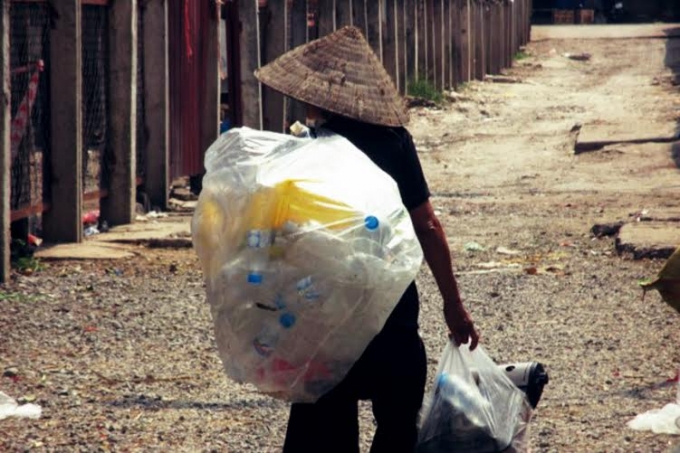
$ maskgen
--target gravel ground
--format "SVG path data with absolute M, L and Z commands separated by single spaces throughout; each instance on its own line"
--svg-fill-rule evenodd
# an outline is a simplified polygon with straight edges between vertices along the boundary
M 575 122 L 620 121 L 644 131 L 643 123 L 675 121 L 680 97 L 665 81 L 666 42 L 662 40 L 570 40 L 544 40 L 528 46 L 529 55 L 510 74 L 525 81 L 520 84 L 470 84 L 456 101 L 442 110 L 414 110 L 413 130 L 434 195 L 433 202 L 449 234 L 461 290 L 483 337 L 483 346 L 497 362 L 539 361 L 546 365 L 551 379 L 531 426 L 531 448 L 537 452 L 665 452 L 680 442 L 679 438 L 627 430 L 625 423 L 637 414 L 673 401 L 675 388 L 656 385 L 671 377 L 680 362 L 678 323 L 680 318 L 652 292 L 642 302 L 637 280 L 654 275 L 663 264 L 658 261 L 634 261 L 615 255 L 612 238 L 593 239 L 588 231 L 594 223 L 630 219 L 630 213 L 679 207 L 680 176 L 667 144 L 622 145 L 582 156 L 573 156 L 571 128 Z M 280 452 L 287 418 L 287 405 L 227 380 L 217 355 L 199 267 L 192 250 L 139 249 L 134 260 L 103 262 L 54 262 L 30 277 L 17 274 L 10 284 L 0 288 L 0 391 L 40 404 L 45 412 L 39 420 L 7 419 L 0 422 L 0 451 L 145 451 Z M 446 338 L 440 299 L 429 270 L 424 267 L 418 279 L 422 295 L 421 328 L 429 356 L 429 378 L 433 377 Z M 373 430 L 370 405 L 362 403 L 361 420 L 362 451 L 368 451 Z M 573 62 L 561 54 L 585 50 L 593 55 L 591 62 Z M 485 247 L 484 251 L 466 252 L 464 245 L 473 240 Z M 520 251 L 516 257 L 497 253 L 498 246 Z

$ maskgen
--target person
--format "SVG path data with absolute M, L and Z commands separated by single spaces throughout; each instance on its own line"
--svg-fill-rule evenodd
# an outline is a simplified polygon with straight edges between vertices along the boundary
M 408 111 L 390 77 L 359 30 L 354 27 L 345 27 L 333 33 L 292 50 L 256 71 L 256 76 L 261 83 L 308 106 L 307 118 L 313 135 L 338 134 L 346 138 L 396 181 L 404 206 L 408 209 L 426 260 L 431 269 L 443 299 L 443 315 L 451 337 L 458 345 L 469 343 L 474 350 L 480 337 L 461 299 L 453 270 L 451 256 L 445 233 L 430 203 L 430 192 L 412 137 L 405 127 L 408 122 Z M 416 283 L 412 282 L 399 301 L 380 332 L 372 341 L 344 379 L 315 403 L 295 403 L 291 405 L 283 453 L 334 452 L 353 453 L 359 450 L 358 400 L 370 400 L 377 427 L 371 449 L 372 453 L 413 452 L 417 441 L 417 422 L 424 395 L 427 369 L 425 348 L 419 333 L 419 296 Z

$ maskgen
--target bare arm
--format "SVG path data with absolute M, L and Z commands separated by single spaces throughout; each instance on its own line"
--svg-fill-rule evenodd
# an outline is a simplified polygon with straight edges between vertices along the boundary
M 479 336 L 469 315 L 462 302 L 453 270 L 451 255 L 445 233 L 429 201 L 427 201 L 414 209 L 410 213 L 412 221 L 426 260 L 432 272 L 444 302 L 443 308 L 445 320 L 449 329 L 451 338 L 459 345 L 471 341 L 471 350 L 477 346 Z

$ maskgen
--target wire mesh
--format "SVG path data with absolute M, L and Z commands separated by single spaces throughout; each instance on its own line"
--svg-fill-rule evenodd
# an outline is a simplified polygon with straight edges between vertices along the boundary
M 137 88 L 136 111 L 136 167 L 137 177 L 143 181 L 146 174 L 146 156 L 147 134 L 145 113 L 144 92 L 145 87 L 144 82 L 145 71 L 144 62 L 144 19 L 145 7 L 141 2 L 138 11 L 137 38 Z
M 11 130 L 11 210 L 15 211 L 35 205 L 49 199 L 49 172 L 42 170 L 48 167 L 50 157 L 49 140 L 50 123 L 49 118 L 49 78 L 44 68 L 49 68 L 49 48 L 50 10 L 46 3 L 11 2 L 10 7 L 10 21 L 11 119 Z
M 109 83 L 108 58 L 109 45 L 108 40 L 108 6 L 96 5 L 83 5 L 81 18 L 82 23 L 82 91 L 83 151 L 83 187 L 86 194 L 108 188 L 107 154 L 109 150 L 107 144 L 108 140 L 108 107 L 109 103 L 108 88 Z

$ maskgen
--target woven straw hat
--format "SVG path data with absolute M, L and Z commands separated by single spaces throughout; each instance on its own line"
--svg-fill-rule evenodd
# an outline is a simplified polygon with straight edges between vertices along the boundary
M 340 115 L 372 124 L 397 127 L 406 125 L 409 120 L 408 111 L 389 75 L 358 28 L 346 26 L 331 34 L 298 47 L 284 54 L 277 59 L 255 71 L 256 78 L 262 83 L 290 97 Z

